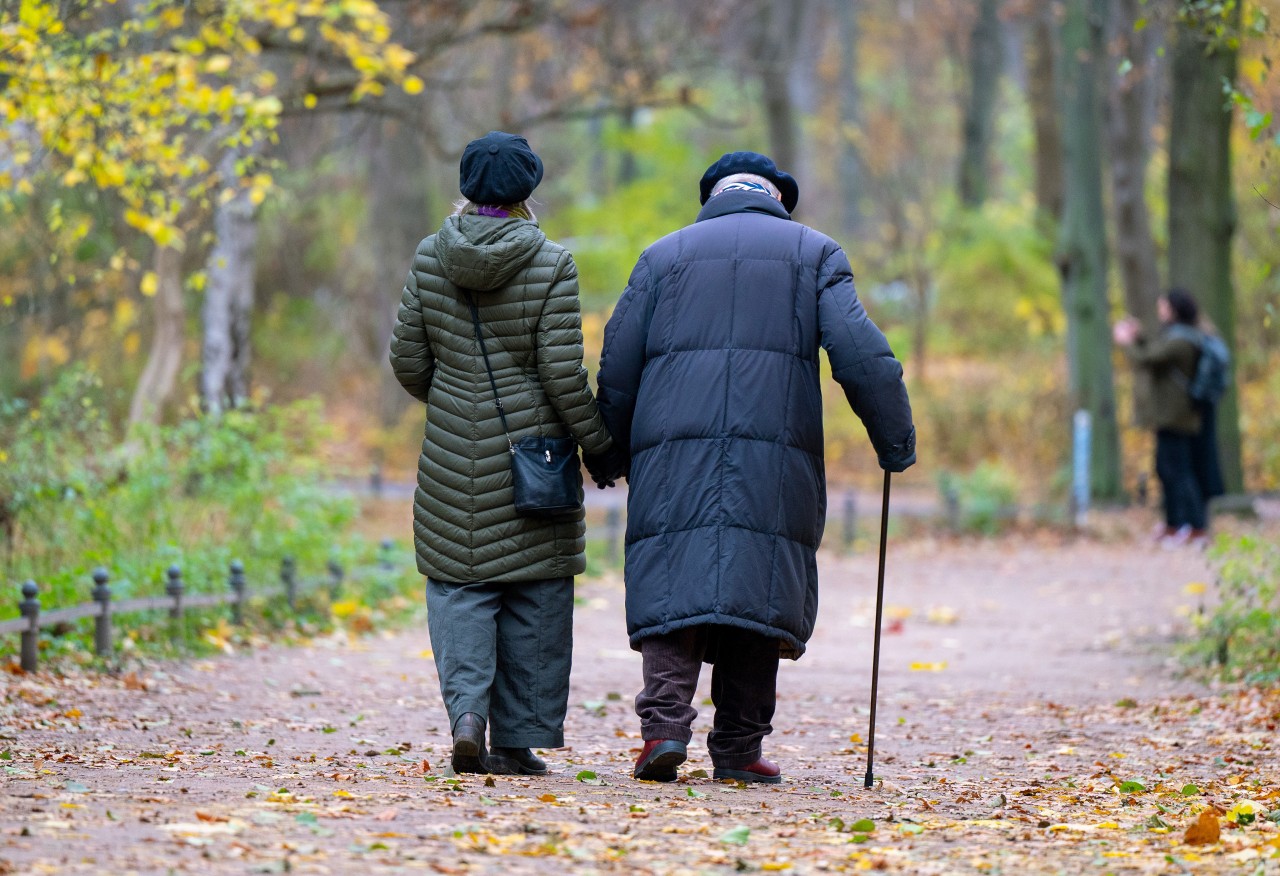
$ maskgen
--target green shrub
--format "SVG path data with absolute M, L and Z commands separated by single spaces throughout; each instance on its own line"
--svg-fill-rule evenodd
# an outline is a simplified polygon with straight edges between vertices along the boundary
M 982 463 L 964 476 L 945 471 L 939 479 L 939 486 L 951 525 L 960 531 L 994 536 L 1017 517 L 1018 482 L 1012 471 L 999 462 L 988 461 Z
M 1208 663 L 1217 665 L 1230 674 L 1252 681 L 1274 683 L 1280 680 L 1280 544 L 1252 535 L 1229 540 L 1220 540 L 1210 553 L 1218 568 L 1215 605 L 1197 621 L 1198 637 L 1191 643 L 1190 654 Z
M 309 401 L 251 411 L 231 411 L 218 418 L 196 415 L 175 424 L 138 429 L 124 443 L 102 412 L 99 382 L 91 375 L 69 370 L 35 405 L 13 399 L 0 405 L 0 564 L 7 596 L 0 599 L 0 618 L 17 616 L 18 582 L 34 578 L 45 610 L 88 601 L 93 568 L 103 565 L 110 573 L 113 600 L 163 594 L 166 567 L 180 565 L 187 593 L 226 593 L 229 562 L 243 561 L 250 594 L 273 594 L 258 610 L 278 626 L 293 622 L 277 610 L 282 558 L 292 556 L 302 582 L 325 578 L 331 557 L 349 571 L 364 570 L 346 588 L 363 605 L 415 590 L 421 584 L 409 568 L 378 572 L 377 547 L 348 533 L 358 511 L 355 500 L 330 488 L 317 449 L 325 435 L 318 403 Z M 326 589 L 305 599 L 310 624 L 328 624 Z M 157 623 L 155 616 L 121 616 L 117 624 L 143 637 Z M 0 647 L 11 651 L 15 642 L 5 640 Z

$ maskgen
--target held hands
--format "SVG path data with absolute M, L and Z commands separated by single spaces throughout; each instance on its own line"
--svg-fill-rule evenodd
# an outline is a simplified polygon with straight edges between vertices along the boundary
M 628 474 L 629 458 L 616 444 L 602 454 L 583 454 L 583 461 L 593 481 L 599 489 L 603 489 L 614 486 L 616 481 Z

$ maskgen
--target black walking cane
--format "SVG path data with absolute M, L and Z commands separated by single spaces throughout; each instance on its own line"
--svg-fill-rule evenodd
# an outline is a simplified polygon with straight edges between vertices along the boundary
M 880 650 L 883 603 L 890 487 L 890 472 L 886 470 L 884 476 L 878 575 L 873 653 L 870 718 L 868 741 L 867 769 L 864 782 L 864 788 L 873 788 L 873 764 Z

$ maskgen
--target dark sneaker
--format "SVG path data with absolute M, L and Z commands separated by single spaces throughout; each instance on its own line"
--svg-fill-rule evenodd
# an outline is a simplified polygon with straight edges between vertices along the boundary
M 776 784 L 781 782 L 782 778 L 779 765 L 762 757 L 754 763 L 744 767 L 730 768 L 714 767 L 713 778 L 719 780 L 731 780 L 750 783 L 761 783 Z
M 486 723 L 484 718 L 478 714 L 468 712 L 459 718 L 453 729 L 453 745 L 451 759 L 451 764 L 455 773 L 487 773 L 485 742 L 485 733 Z
M 671 782 L 676 780 L 676 767 L 685 762 L 687 758 L 687 748 L 685 743 L 673 740 L 647 740 L 637 761 L 633 774 L 636 779 L 652 781 Z
M 494 746 L 488 755 L 487 764 L 490 773 L 504 775 L 546 775 L 548 771 L 546 763 L 528 748 L 511 748 Z

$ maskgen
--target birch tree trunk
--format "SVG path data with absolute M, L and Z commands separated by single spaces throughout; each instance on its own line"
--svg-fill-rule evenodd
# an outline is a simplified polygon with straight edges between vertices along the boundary
M 233 197 L 219 204 L 214 217 L 215 243 L 206 262 L 207 282 L 202 317 L 202 369 L 200 381 L 201 398 L 205 410 L 215 415 L 245 403 L 250 395 L 249 369 L 251 355 L 250 326 L 254 295 L 255 253 L 258 229 L 254 208 L 247 190 L 238 187 Z M 219 172 L 224 185 L 236 182 L 235 164 L 240 154 L 230 149 L 221 160 Z
M 146 365 L 137 385 L 131 403 L 129 417 L 130 424 L 159 422 L 165 404 L 171 399 L 181 364 L 185 339 L 185 305 L 182 284 L 182 252 L 172 247 L 161 247 L 154 250 L 153 269 L 157 279 L 157 286 L 153 301 L 155 320 L 151 347 Z
M 969 50 L 969 96 L 963 120 L 963 148 L 959 172 L 959 192 L 962 203 L 969 207 L 979 207 L 987 198 L 990 186 L 989 161 L 1002 62 L 1001 29 L 999 18 L 999 0 L 980 0 L 978 12 L 971 35 Z
M 1236 224 L 1236 209 L 1233 195 L 1230 143 L 1232 111 L 1223 94 L 1223 82 L 1235 83 L 1237 68 L 1237 51 L 1228 39 L 1210 35 L 1217 25 L 1225 25 L 1228 34 L 1239 34 L 1242 3 L 1226 4 L 1227 12 L 1184 10 L 1189 18 L 1178 22 L 1173 45 L 1171 115 L 1169 142 L 1169 227 L 1168 270 L 1170 286 L 1185 288 L 1195 295 L 1227 344 L 1235 350 L 1235 304 L 1232 277 L 1232 241 Z M 1217 411 L 1217 430 L 1224 482 L 1228 493 L 1244 490 L 1239 417 L 1239 400 L 1234 378 Z
M 1061 32 L 1062 60 L 1063 125 L 1066 186 L 1058 256 L 1068 328 L 1068 359 L 1072 408 L 1088 410 L 1092 418 L 1091 487 L 1096 498 L 1117 499 L 1122 491 L 1107 287 L 1107 258 L 1102 187 L 1102 148 L 1101 107 L 1097 92 L 1100 79 L 1099 63 L 1105 58 L 1102 29 L 1108 0 L 1068 0 Z

